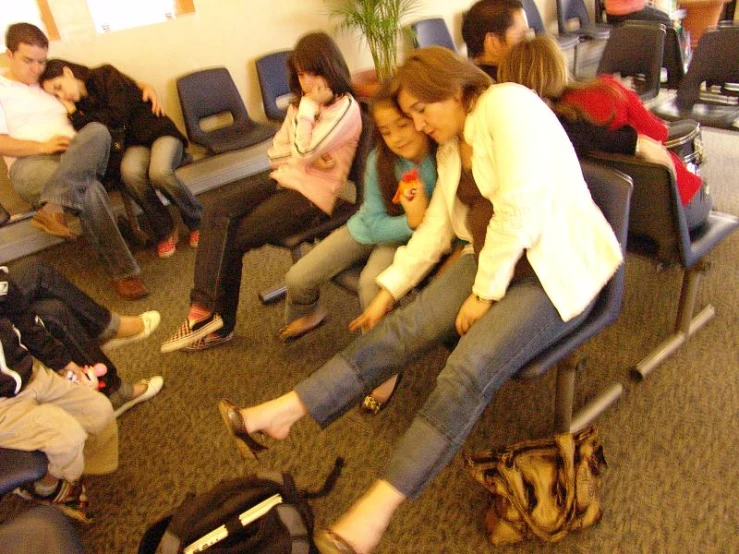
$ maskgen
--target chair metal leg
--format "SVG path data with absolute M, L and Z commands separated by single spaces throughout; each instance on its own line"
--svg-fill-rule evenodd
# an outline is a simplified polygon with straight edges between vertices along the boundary
M 576 352 L 567 356 L 557 364 L 556 390 L 555 397 L 555 433 L 564 433 L 569 432 L 571 424 L 574 396 L 575 382 L 575 377 L 577 369 L 581 362 L 581 357 Z
M 578 432 L 594 420 L 621 396 L 624 390 L 622 383 L 612 383 L 589 402 L 573 416 L 568 432 L 574 433 Z
M 287 288 L 285 284 L 280 284 L 269 289 L 258 293 L 259 298 L 263 305 L 267 305 L 275 303 L 281 300 L 286 296 Z M 301 246 L 300 245 L 290 250 L 293 264 L 302 258 L 303 254 Z
M 275 287 L 266 291 L 262 291 L 258 293 L 259 299 L 264 305 L 268 305 L 280 301 L 286 296 L 287 288 L 284 284 Z
M 699 286 L 702 274 L 705 270 L 705 264 L 699 263 L 690 270 L 685 271 L 674 332 L 631 370 L 631 375 L 634 380 L 641 381 L 655 368 L 673 353 L 693 335 L 715 316 L 715 308 L 709 304 L 695 316 L 693 316 Z
M 555 433 L 574 433 L 582 429 L 595 419 L 620 397 L 625 387 L 619 383 L 613 383 L 596 396 L 575 414 L 573 414 L 573 408 L 576 374 L 585 360 L 581 355 L 576 352 L 561 360 L 557 367 L 557 377 L 555 403 Z
M 574 78 L 578 77 L 579 69 L 579 56 L 580 44 L 576 44 L 573 49 L 573 65 L 572 74 Z

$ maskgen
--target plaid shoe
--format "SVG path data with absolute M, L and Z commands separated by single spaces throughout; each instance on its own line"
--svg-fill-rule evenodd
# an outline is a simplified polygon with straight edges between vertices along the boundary
M 89 524 L 93 521 L 88 515 L 87 511 L 88 505 L 88 500 L 86 486 L 82 480 L 75 482 L 70 482 L 63 479 L 60 479 L 54 492 L 47 496 L 42 496 L 35 492 L 33 483 L 29 483 L 21 487 L 14 489 L 14 493 L 27 500 L 32 500 L 44 504 L 56 507 L 69 517 L 81 522 Z
M 199 230 L 192 230 L 189 234 L 189 246 L 192 248 L 198 248 L 199 244 L 200 233 Z
M 193 352 L 203 350 L 217 346 L 230 341 L 234 336 L 234 332 L 232 331 L 224 335 L 222 335 L 217 332 L 211 333 L 205 337 L 198 340 L 188 346 L 181 348 L 182 352 Z
M 167 353 L 175 351 L 191 345 L 199 340 L 220 329 L 223 325 L 223 320 L 219 314 L 213 313 L 209 317 L 195 323 L 191 327 L 188 319 L 178 328 L 175 334 L 161 345 L 160 350 L 161 353 Z
M 175 234 L 173 233 L 160 242 L 158 242 L 156 248 L 158 257 L 162 258 L 166 258 L 171 256 L 175 254 L 176 249 L 176 245 Z

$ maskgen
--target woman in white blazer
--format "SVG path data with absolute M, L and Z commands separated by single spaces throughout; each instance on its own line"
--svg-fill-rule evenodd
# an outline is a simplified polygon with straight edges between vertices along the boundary
M 382 290 L 361 316 L 351 323 L 353 328 L 371 329 L 287 394 L 259 406 L 240 409 L 222 400 L 220 410 L 241 451 L 246 454 L 262 449 L 251 436 L 256 430 L 277 439 L 285 438 L 293 424 L 307 414 L 324 428 L 354 406 L 373 388 L 441 342 L 458 341 L 437 378 L 437 385 L 398 444 L 381 478 L 330 528 L 315 536 L 320 552 L 372 552 L 380 541 L 394 511 L 407 498 L 415 498 L 455 454 L 495 392 L 526 361 L 578 325 L 587 314 L 597 294 L 623 261 L 621 250 L 611 228 L 591 198 L 575 152 L 554 114 L 532 91 L 514 84 L 490 85 L 490 78 L 469 62 L 440 47 L 416 50 L 398 71 L 400 106 L 416 125 L 439 143 L 437 158 L 439 180 L 423 221 L 406 246 L 398 249 L 392 266 L 377 278 Z M 398 300 L 422 280 L 457 237 L 470 243 L 464 254 L 407 305 L 390 313 Z

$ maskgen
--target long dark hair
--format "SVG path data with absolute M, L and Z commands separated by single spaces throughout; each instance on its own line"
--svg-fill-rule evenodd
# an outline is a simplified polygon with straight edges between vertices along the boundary
M 395 173 L 395 165 L 400 156 L 391 151 L 380 132 L 379 127 L 375 124 L 374 129 L 375 135 L 374 139 L 375 145 L 378 182 L 384 204 L 389 215 L 398 216 L 404 213 L 402 205 L 394 204 L 392 200 L 398 187 L 398 179 Z M 373 96 L 371 102 L 371 108 L 373 115 L 377 108 L 393 108 L 403 117 L 407 117 L 402 111 L 397 102 L 397 97 L 399 86 L 397 79 L 392 77 L 385 81 Z M 429 144 L 430 155 L 435 155 L 436 143 L 429 138 L 425 137 Z
M 62 76 L 64 67 L 70 68 L 75 78 L 85 81 L 88 77 L 90 72 L 90 68 L 86 66 L 61 59 L 51 59 L 47 61 L 45 69 L 39 78 L 39 84 L 43 85 L 45 81 Z
M 294 50 L 288 59 L 289 79 L 289 86 L 297 102 L 303 95 L 298 78 L 298 71 L 308 72 L 325 78 L 330 89 L 338 96 L 345 94 L 353 94 L 353 91 L 349 69 L 341 52 L 336 44 L 330 36 L 323 32 L 313 32 L 302 37 L 298 42 Z

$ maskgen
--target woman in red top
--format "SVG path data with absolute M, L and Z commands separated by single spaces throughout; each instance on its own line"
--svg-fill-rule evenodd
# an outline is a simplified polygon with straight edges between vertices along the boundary
M 712 200 L 701 177 L 689 171 L 680 158 L 662 146 L 668 137 L 668 128 L 666 124 L 647 110 L 636 93 L 628 89 L 610 75 L 601 75 L 588 83 L 574 83 L 569 80 L 566 59 L 554 40 L 546 36 L 540 36 L 513 47 L 499 68 L 499 82 L 513 81 L 532 89 L 546 99 L 558 114 L 572 120 L 585 120 L 612 130 L 628 125 L 634 128 L 639 135 L 636 153 L 646 159 L 667 165 L 675 176 L 687 223 L 690 230 L 704 224 L 712 205 Z

